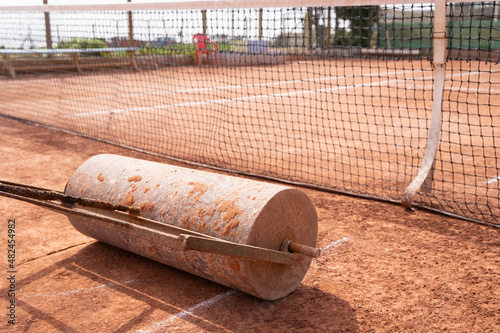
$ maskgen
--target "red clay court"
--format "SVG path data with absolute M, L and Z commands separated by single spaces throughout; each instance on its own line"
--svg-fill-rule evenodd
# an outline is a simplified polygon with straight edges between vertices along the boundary
M 0 231 L 4 244 L 0 297 L 5 315 L 0 330 L 19 332 L 255 332 L 496 332 L 500 330 L 500 236 L 498 232 L 500 213 L 500 84 L 498 3 L 463 4 L 451 3 L 388 5 L 373 0 L 367 8 L 302 7 L 312 4 L 298 0 L 296 9 L 271 1 L 262 9 L 242 8 L 246 1 L 235 1 L 232 8 L 207 8 L 211 3 L 104 5 L 98 8 L 53 6 L 1 9 L 0 18 L 6 28 L 0 78 L 0 179 L 63 191 L 76 169 L 94 155 L 109 153 L 297 188 L 309 196 L 318 213 L 318 248 L 322 250 L 295 291 L 278 301 L 266 301 L 90 238 L 74 229 L 65 216 L 22 202 L 0 196 Z M 209 60 L 198 66 L 192 36 L 201 33 L 217 41 L 220 63 Z M 412 202 L 414 211 L 401 207 L 402 196 L 429 160 L 432 165 Z M 115 37 L 141 45 L 138 50 L 97 52 Z M 10 76 L 5 61 L 36 64 Z M 80 52 L 81 71 L 66 66 L 71 52 Z M 9 324 L 9 306 L 15 299 L 15 325 Z M 435 132 L 438 136 L 435 158 L 430 153 Z M 439 95 L 440 73 L 444 73 L 442 99 Z M 431 125 L 432 116 L 440 115 L 438 127 Z M 21 48 L 27 53 L 7 55 L 11 50 Z M 169 45 L 154 45 L 169 36 Z M 440 60 L 439 50 L 447 51 L 448 57 Z M 131 54 L 138 67 L 130 66 Z M 344 1 L 335 5 L 355 5 Z

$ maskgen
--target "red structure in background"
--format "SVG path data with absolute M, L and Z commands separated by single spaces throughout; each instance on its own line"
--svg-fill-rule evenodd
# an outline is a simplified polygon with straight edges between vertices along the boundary
M 217 43 L 210 40 L 209 37 L 203 34 L 195 34 L 193 37 L 193 42 L 196 43 L 196 57 L 198 62 L 198 66 L 202 64 L 202 56 L 205 52 L 206 55 L 208 60 L 211 52 L 214 52 L 217 65 L 219 64 L 218 58 Z

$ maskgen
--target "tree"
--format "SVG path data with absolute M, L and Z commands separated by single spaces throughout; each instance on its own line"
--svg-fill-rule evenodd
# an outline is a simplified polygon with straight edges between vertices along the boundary
M 68 49 L 66 48 L 75 49 L 87 49 L 102 48 L 106 48 L 107 46 L 106 42 L 102 40 L 98 39 L 94 39 L 82 38 L 73 37 L 68 41 L 62 41 L 58 43 L 56 48 L 61 49 Z
M 93 49 L 106 48 L 107 46 L 106 42 L 100 39 L 96 39 L 80 38 L 74 37 L 67 41 L 62 41 L 57 44 L 56 49 Z M 87 53 L 84 55 L 91 56 L 99 56 L 102 54 L 99 52 L 93 52 L 91 53 Z
M 335 38 L 338 44 L 345 46 L 357 46 L 366 48 L 370 47 L 372 32 L 374 26 L 378 20 L 378 14 L 379 6 L 359 6 L 357 7 L 335 7 L 336 21 L 336 31 Z M 342 32 L 346 34 L 346 30 L 342 31 L 338 26 L 339 18 L 349 22 L 350 34 L 351 39 L 349 43 L 345 38 L 339 39 L 337 38 L 337 34 Z M 350 45 L 346 45 L 347 42 Z
M 318 46 L 324 49 L 326 40 L 329 35 L 329 30 L 328 32 L 329 25 L 326 26 L 325 23 L 328 23 L 328 18 L 326 13 L 323 7 L 309 7 L 307 10 L 304 21 L 304 25 L 306 41 L 308 44 L 309 49 L 314 47 L 314 42 Z

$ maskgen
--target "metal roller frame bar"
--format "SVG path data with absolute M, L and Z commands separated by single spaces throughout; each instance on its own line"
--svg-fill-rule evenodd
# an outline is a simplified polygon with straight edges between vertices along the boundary
M 319 249 L 313 248 L 287 240 L 283 241 L 290 245 L 285 249 L 280 251 L 231 242 L 182 228 L 141 217 L 131 213 L 127 214 L 110 209 L 90 208 L 82 209 L 77 207 L 72 203 L 65 203 L 59 204 L 46 199 L 42 200 L 12 193 L 8 190 L 0 190 L 0 195 L 6 197 L 34 204 L 58 213 L 83 219 L 88 223 L 96 225 L 131 236 L 147 240 L 154 244 L 160 244 L 182 251 L 191 250 L 243 258 L 250 260 L 259 260 L 279 264 L 292 265 L 300 257 L 296 254 L 314 256 L 309 253 L 315 253 L 314 258 L 319 256 Z M 4 184 L 10 186 L 25 187 L 29 189 L 53 193 L 57 192 L 42 188 L 9 182 L 1 181 L 0 186 Z M 61 191 L 56 193 L 64 196 Z

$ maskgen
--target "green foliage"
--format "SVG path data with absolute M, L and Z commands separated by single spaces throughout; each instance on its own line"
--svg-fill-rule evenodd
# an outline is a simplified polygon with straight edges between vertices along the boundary
M 353 42 L 352 39 L 351 32 L 344 28 L 338 28 L 335 30 L 335 34 L 333 40 L 333 45 L 336 46 L 344 47 L 348 47 L 352 46 Z
M 164 56 L 173 54 L 172 53 L 172 51 L 167 48 L 153 47 L 148 46 L 145 48 L 141 48 L 138 52 L 140 53 L 138 54 L 149 55 L 159 55 Z
M 360 6 L 356 7 L 335 7 L 335 12 L 338 19 L 349 20 L 349 25 L 351 37 L 351 41 L 349 46 L 370 47 L 370 43 L 372 36 L 372 28 L 377 21 L 378 17 L 378 6 Z M 340 38 L 344 44 L 345 42 L 345 38 Z M 339 38 L 335 39 L 339 41 Z M 348 45 L 342 44 L 340 44 L 346 46 Z
M 500 22 L 493 22 L 489 20 L 477 20 L 467 21 L 463 20 L 461 21 L 454 21 L 449 24 L 447 29 L 448 43 L 448 47 L 454 49 L 461 49 L 500 50 Z M 383 48 L 410 49 L 430 49 L 432 46 L 432 26 L 431 22 L 422 22 L 410 23 L 394 22 L 386 25 L 380 24 L 378 28 L 378 47 Z
M 500 21 L 482 20 L 471 20 L 467 21 L 463 20 L 461 21 L 452 21 L 451 28 L 449 25 L 447 33 L 449 37 L 448 43 L 450 48 L 457 49 L 470 49 L 493 50 L 500 50 Z
M 378 27 L 378 32 L 377 47 L 382 48 L 407 49 L 430 49 L 432 46 L 432 22 L 407 22 L 403 23 L 400 21 L 386 24 L 381 23 Z
M 188 44 L 181 43 L 177 43 L 162 47 L 148 46 L 139 50 L 139 54 L 148 55 L 169 56 L 178 55 L 195 56 L 196 46 L 194 43 L 186 43 Z M 220 52 L 226 52 L 230 51 L 230 44 L 224 43 L 217 43 L 217 50 Z
M 231 45 L 228 43 L 218 43 L 217 45 L 219 53 L 220 52 L 227 52 L 231 51 Z
M 138 51 L 140 54 L 155 55 L 167 56 L 176 55 L 189 55 L 187 56 L 194 55 L 196 49 L 196 45 L 191 43 L 185 44 L 181 43 L 177 43 L 163 47 L 147 47 Z
M 100 48 L 104 48 L 108 47 L 105 41 L 99 39 L 95 39 L 79 38 L 75 37 L 73 38 L 72 38 L 68 41 L 63 41 L 58 43 L 56 47 L 58 49 L 87 49 Z

